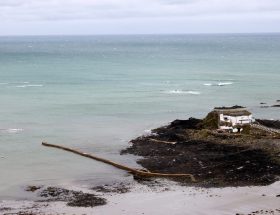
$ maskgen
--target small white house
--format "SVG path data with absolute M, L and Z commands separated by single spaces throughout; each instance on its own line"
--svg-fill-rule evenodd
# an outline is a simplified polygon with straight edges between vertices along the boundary
M 242 126 L 248 124 L 250 124 L 255 121 L 254 120 L 252 113 L 247 110 L 243 107 L 236 106 L 232 107 L 227 107 L 215 108 L 214 111 L 216 111 L 218 114 L 218 125 L 219 129 L 232 131 L 235 132 L 242 131 Z

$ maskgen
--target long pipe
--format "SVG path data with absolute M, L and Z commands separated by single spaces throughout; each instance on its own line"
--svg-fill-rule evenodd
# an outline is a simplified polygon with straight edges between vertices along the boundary
M 46 142 L 42 142 L 42 144 L 43 146 L 56 148 L 71 152 L 82 156 L 96 160 L 113 166 L 120 169 L 124 170 L 136 175 L 147 177 L 188 177 L 190 178 L 192 182 L 196 182 L 196 181 L 195 177 L 191 174 L 178 174 L 158 173 L 148 172 L 140 170 L 139 170 L 122 165 L 103 158 L 101 158 L 91 154 L 85 153 L 81 151 L 70 148 L 64 146 L 52 144 Z

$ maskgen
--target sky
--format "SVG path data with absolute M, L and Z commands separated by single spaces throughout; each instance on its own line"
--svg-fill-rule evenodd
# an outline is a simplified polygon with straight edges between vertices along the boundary
M 177 34 L 200 33 L 237 33 L 280 32 L 280 0 L 0 0 L 0 35 L 81 35 L 104 34 Z

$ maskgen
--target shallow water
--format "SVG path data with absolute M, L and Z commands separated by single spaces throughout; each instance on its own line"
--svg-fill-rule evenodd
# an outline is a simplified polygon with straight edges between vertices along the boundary
M 79 184 L 87 183 L 96 184 L 108 181 L 128 179 L 128 174 L 103 164 L 53 149 L 45 148 L 40 145 L 42 141 L 74 147 L 132 166 L 137 166 L 135 157 L 130 156 L 119 156 L 119 151 L 126 146 L 129 140 L 144 133 L 144 131 L 167 123 L 175 118 L 202 117 L 215 106 L 237 104 L 247 106 L 257 118 L 280 118 L 279 108 L 260 108 L 260 102 L 265 102 L 269 105 L 275 104 L 280 97 L 279 93 L 280 71 L 280 34 L 247 35 L 211 35 L 95 36 L 73 37 L 69 36 L 51 37 L 0 37 L 0 195 L 0 199 L 17 197 L 22 186 L 29 184 Z

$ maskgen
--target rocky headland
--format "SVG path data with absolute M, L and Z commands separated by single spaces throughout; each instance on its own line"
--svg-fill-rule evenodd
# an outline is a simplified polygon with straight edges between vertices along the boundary
M 216 129 L 217 119 L 214 112 L 210 112 L 206 118 L 200 119 L 190 118 L 186 120 L 175 120 L 168 125 L 158 128 L 152 130 L 150 135 L 141 136 L 131 141 L 132 145 L 121 152 L 122 154 L 129 153 L 143 157 L 137 162 L 147 170 L 152 172 L 173 173 L 189 173 L 194 175 L 198 183 L 192 183 L 188 180 L 177 178 L 172 179 L 180 182 L 185 185 L 190 185 L 209 187 L 243 186 L 260 185 L 267 185 L 279 180 L 280 172 L 280 134 L 275 132 L 269 132 L 249 125 L 245 127 L 242 133 L 221 133 Z M 280 121 L 268 120 L 256 120 L 257 124 L 269 128 L 280 129 Z

